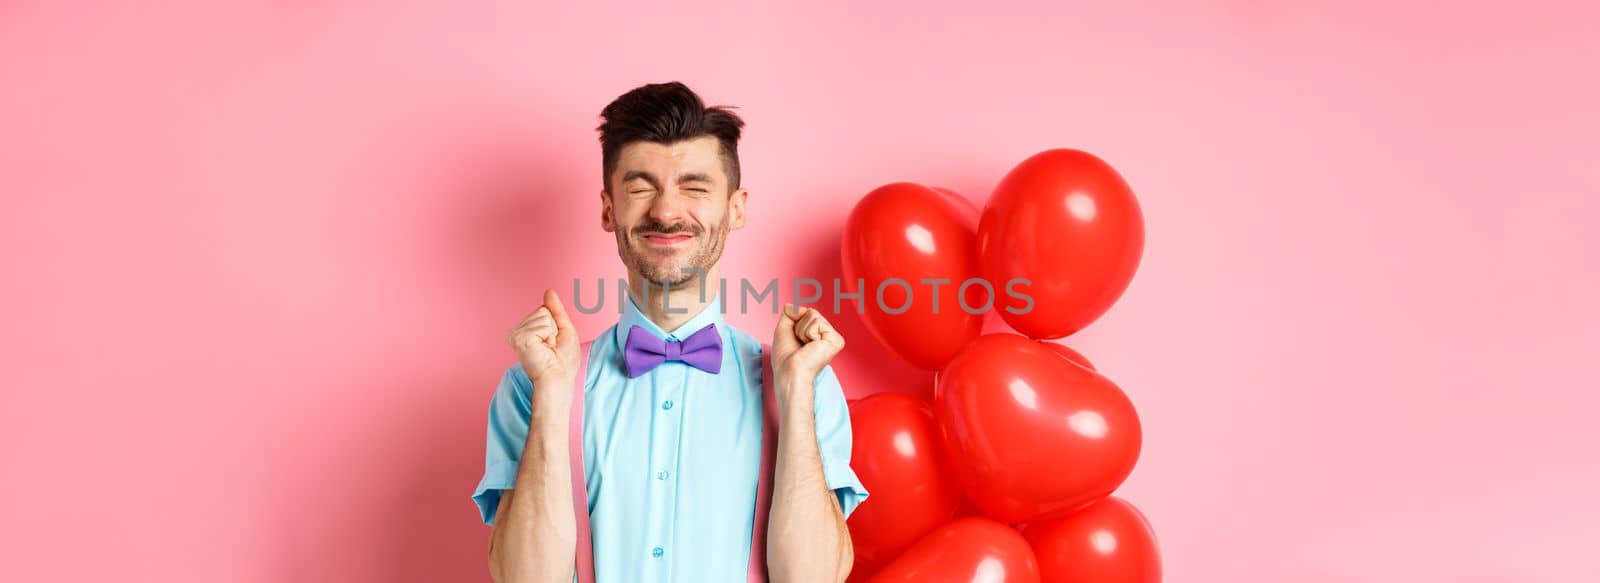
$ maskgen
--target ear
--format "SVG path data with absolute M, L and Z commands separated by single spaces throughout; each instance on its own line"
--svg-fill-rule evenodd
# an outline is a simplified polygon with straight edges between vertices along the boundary
M 600 197 L 602 204 L 601 224 L 604 232 L 615 232 L 615 225 L 612 218 L 613 205 L 612 200 L 608 192 L 604 188 L 600 192 Z
M 745 206 L 749 192 L 745 188 L 741 188 L 730 195 L 729 201 L 728 220 L 729 230 L 736 230 L 742 228 L 745 224 Z

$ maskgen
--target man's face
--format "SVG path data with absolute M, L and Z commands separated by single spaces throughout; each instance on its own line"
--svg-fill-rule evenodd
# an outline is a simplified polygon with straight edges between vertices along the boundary
M 748 193 L 743 188 L 731 193 L 716 137 L 704 136 L 672 144 L 633 142 L 621 148 L 617 164 L 609 179 L 611 193 L 602 192 L 604 230 L 615 233 L 619 256 L 627 267 L 650 284 L 676 289 L 695 283 L 701 274 L 691 271 L 697 269 L 709 273 L 719 263 L 728 232 L 744 225 L 744 203 Z

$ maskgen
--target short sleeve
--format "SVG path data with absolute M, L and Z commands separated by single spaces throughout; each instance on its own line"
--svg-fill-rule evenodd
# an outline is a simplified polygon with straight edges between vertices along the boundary
M 831 366 L 827 366 L 818 376 L 814 384 L 815 412 L 815 423 L 825 480 L 837 497 L 844 516 L 848 518 L 855 508 L 865 500 L 869 494 L 851 467 L 852 445 L 852 432 L 848 406 L 841 385 Z
M 501 379 L 489 405 L 484 473 L 472 496 L 484 523 L 491 525 L 503 491 L 514 487 L 519 462 L 528 434 L 531 415 L 531 381 L 519 364 L 509 368 Z

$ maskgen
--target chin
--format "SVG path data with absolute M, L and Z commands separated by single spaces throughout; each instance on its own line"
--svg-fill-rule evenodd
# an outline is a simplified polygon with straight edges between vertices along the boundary
M 647 269 L 639 271 L 645 280 L 657 287 L 665 285 L 674 286 L 681 285 L 683 282 L 677 280 L 691 278 L 693 274 L 685 276 L 681 270 L 681 266 L 675 264 L 662 266 L 652 265 Z

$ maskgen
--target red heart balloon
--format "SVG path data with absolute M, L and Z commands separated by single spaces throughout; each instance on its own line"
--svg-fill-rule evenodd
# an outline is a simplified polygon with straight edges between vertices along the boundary
M 974 504 L 963 496 L 962 501 L 957 510 L 956 517 L 967 517 L 971 516 L 978 517 L 985 517 L 986 515 Z
M 1161 579 L 1161 563 L 1153 531 L 1144 516 L 1130 503 L 1115 497 L 1108 497 L 1061 518 L 1027 525 L 1022 532 L 1034 551 L 1043 579 L 1057 583 L 1158 583 Z
M 937 376 L 934 406 L 950 465 L 967 498 L 988 516 L 1011 524 L 1058 517 L 1112 492 L 1132 472 L 1141 444 L 1141 428 L 1133 405 L 1122 391 L 1104 376 L 1068 361 L 1046 344 L 1013 334 L 989 334 L 976 339 Z
M 968 286 L 965 296 L 974 315 L 958 305 L 957 291 L 963 283 L 978 276 L 975 206 L 954 194 L 911 183 L 893 183 L 870 192 L 856 204 L 845 224 L 841 248 L 842 271 L 846 281 L 840 283 L 841 292 L 853 289 L 863 295 L 855 301 L 861 307 L 864 325 L 877 339 L 913 366 L 937 371 L 969 341 L 982 333 L 986 291 L 979 285 Z M 924 279 L 945 279 L 943 284 L 922 283 Z
M 1144 237 L 1142 213 L 1130 188 L 1116 171 L 1095 156 L 1076 150 L 1058 149 L 1039 153 L 1020 163 L 999 183 L 983 211 L 979 224 L 980 269 L 982 276 L 1004 291 L 1018 278 L 1031 282 L 1015 289 L 1031 297 L 1032 307 L 1003 293 L 1007 299 L 998 310 L 1002 318 L 1017 331 L 1034 338 L 1056 338 L 1072 334 L 1096 320 L 1120 297 L 1134 274 L 1142 253 Z
M 953 517 L 961 501 L 960 492 L 942 466 L 941 438 L 929 404 L 918 398 L 898 393 L 877 393 L 856 401 L 850 408 L 853 439 L 851 465 L 872 496 L 852 513 L 847 522 L 854 548 L 855 566 L 852 572 L 869 573 L 883 566 L 924 535 Z
M 1056 352 L 1070 361 L 1091 370 L 1096 370 L 1092 363 L 1083 355 L 1072 348 L 1059 344 L 1048 342 L 1044 344 Z
M 891 564 L 868 580 L 872 583 L 1028 583 L 1040 581 L 1038 567 L 1026 540 L 1012 528 L 989 519 L 973 517 L 955 520 L 935 530 L 919 540 Z

